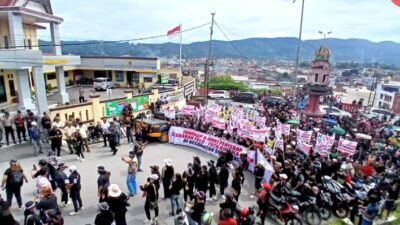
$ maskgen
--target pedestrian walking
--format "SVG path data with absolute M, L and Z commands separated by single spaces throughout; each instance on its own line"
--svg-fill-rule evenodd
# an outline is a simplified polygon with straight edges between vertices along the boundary
M 14 122 L 16 129 L 18 139 L 20 144 L 22 143 L 22 137 L 25 142 L 26 140 L 27 142 L 26 137 L 25 120 L 20 110 L 18 110 L 16 116 L 14 118 Z
M 109 210 L 109 206 L 107 202 L 102 202 L 98 204 L 99 213 L 96 216 L 94 223 L 94 225 L 112 225 L 112 224 L 114 220 L 112 212 Z
M 90 152 L 90 150 L 88 144 L 88 128 L 81 122 L 79 122 L 79 131 L 82 138 L 83 143 L 82 147 L 82 151 L 84 152 L 86 147 L 86 152 Z
M 219 183 L 218 178 L 218 174 L 215 165 L 214 166 L 215 162 L 212 160 L 211 159 L 208 163 L 209 168 L 208 172 L 209 182 L 209 194 L 210 200 L 217 200 L 216 192 L 216 188 L 215 185 Z
M 40 135 L 40 132 L 37 126 L 37 124 L 36 122 L 32 122 L 30 125 L 32 126 L 29 129 L 29 136 L 31 141 L 33 145 L 34 155 L 36 156 L 39 154 L 43 154 L 42 143 Z
M 98 166 L 97 171 L 99 175 L 97 182 L 99 202 L 103 202 L 107 200 L 108 194 L 108 188 L 110 185 L 110 177 L 111 173 L 108 171 L 106 171 L 104 166 Z
M 41 119 L 41 123 L 43 131 L 43 142 L 48 143 L 49 141 L 49 131 L 51 128 L 51 120 L 47 113 L 45 112 L 43 112 L 43 115 Z
M 161 177 L 162 182 L 164 191 L 164 199 L 169 198 L 170 198 L 171 194 L 169 187 L 172 181 L 172 179 L 175 173 L 174 171 L 174 167 L 172 165 L 172 160 L 170 159 L 164 159 L 165 166 L 164 166 L 162 170 Z
M 56 126 L 58 125 L 53 125 L 52 129 L 49 132 L 49 139 L 51 143 L 51 150 L 58 156 L 56 157 L 60 157 L 61 147 L 62 143 L 62 139 L 63 135 L 61 130 Z
M 188 198 L 188 196 L 191 202 L 194 198 L 194 190 L 195 180 L 194 173 L 192 168 L 193 164 L 192 163 L 188 163 L 187 170 L 184 171 L 182 175 L 182 177 L 184 184 L 184 201 L 187 202 Z
M 171 192 L 171 200 L 170 198 L 171 204 L 171 210 L 170 215 L 174 217 L 178 210 L 181 210 L 181 206 L 179 196 L 180 198 L 180 192 L 183 188 L 183 184 L 182 177 L 180 173 L 178 173 L 173 176 L 172 181 L 169 187 L 169 191 Z
M 71 199 L 74 207 L 74 211 L 69 214 L 72 216 L 79 214 L 79 211 L 82 210 L 83 206 L 81 197 L 80 193 L 81 189 L 81 177 L 77 170 L 76 165 L 72 165 L 68 167 L 71 173 L 68 179 L 67 189 L 69 190 L 70 196 Z
M 83 141 L 78 128 L 77 130 L 76 128 L 75 132 L 72 137 L 73 145 L 75 152 L 77 156 L 77 160 L 83 162 L 84 160 L 84 155 L 82 151 L 83 147 Z
M 37 213 L 36 207 L 36 203 L 33 201 L 29 201 L 25 203 L 24 218 L 24 225 L 41 225 L 43 224 L 41 220 L 39 215 Z M 16 224 L 11 224 L 14 225 Z
M 116 142 L 117 144 L 115 145 L 119 146 L 120 145 L 121 131 L 121 126 L 119 122 L 115 116 L 113 119 L 113 121 L 116 131 Z
M 66 127 L 64 129 L 64 134 L 65 132 L 67 146 L 70 152 L 70 154 L 74 154 L 73 143 L 73 137 L 76 130 L 76 129 L 73 125 L 72 127 L 72 122 L 68 121 Z
M 107 142 L 108 132 L 110 125 L 108 122 L 106 117 L 103 117 L 101 124 L 102 133 L 104 145 L 103 147 L 107 147 Z
M 140 189 L 146 194 L 144 194 L 146 198 L 144 207 L 146 215 L 146 219 L 144 222 L 147 224 L 153 222 L 157 224 L 158 217 L 159 213 L 158 202 L 159 196 L 158 192 L 154 183 L 154 181 L 159 179 L 159 178 L 156 174 L 152 174 L 147 180 L 147 183 L 143 185 L 140 185 Z M 151 218 L 150 210 L 154 210 L 155 216 L 153 220 Z
M 144 152 L 144 149 L 146 145 L 141 142 L 136 142 L 134 145 L 134 150 L 137 160 L 138 166 L 137 164 L 138 168 L 137 171 L 140 172 L 144 171 L 141 168 L 143 152 Z
M 61 192 L 61 205 L 62 207 L 66 207 L 68 204 L 68 194 L 66 185 L 68 182 L 66 184 L 66 180 L 68 180 L 68 176 L 67 176 L 64 171 L 67 167 L 68 168 L 64 163 L 59 163 L 56 172 L 55 179 L 58 187 L 60 188 Z
M 129 157 L 126 157 L 122 156 L 122 161 L 123 161 L 128 164 L 128 166 L 127 181 L 126 179 L 128 189 L 129 191 L 129 196 L 132 197 L 137 194 L 137 184 L 136 180 L 137 166 L 137 160 L 135 156 L 135 152 L 134 151 L 130 151 L 129 153 Z
M 114 215 L 114 217 L 115 225 L 127 225 L 126 220 L 126 214 L 127 210 L 126 207 L 131 205 L 128 203 L 129 198 L 126 194 L 122 192 L 118 185 L 114 184 L 111 184 L 108 188 L 108 193 L 109 195 L 107 199 L 107 202 L 110 208 L 110 210 Z
M 114 123 L 112 122 L 111 121 L 110 126 L 108 129 L 108 135 L 109 143 L 111 150 L 113 153 L 113 155 L 116 155 L 116 152 L 119 150 L 116 148 L 117 144 L 118 136 L 118 132 L 116 128 Z
M 9 137 L 11 135 L 12 140 L 16 145 L 16 142 L 14 134 L 14 130 L 12 126 L 13 122 L 13 118 L 10 116 L 9 112 L 5 112 L 4 115 L 1 120 L 5 132 L 6 144 L 10 146 Z
M 83 88 L 81 86 L 79 89 L 79 103 L 84 103 L 85 101 L 84 92 L 85 92 Z
M 17 161 L 18 160 L 11 160 L 9 164 L 11 164 L 9 168 L 5 170 L 1 184 L 1 188 L 6 190 L 6 193 L 7 203 L 10 208 L 12 205 L 12 199 L 14 195 L 17 201 L 18 205 L 18 206 L 21 210 L 22 206 L 21 190 L 24 180 L 27 184 L 28 181 L 26 176 L 25 175 L 21 166 Z

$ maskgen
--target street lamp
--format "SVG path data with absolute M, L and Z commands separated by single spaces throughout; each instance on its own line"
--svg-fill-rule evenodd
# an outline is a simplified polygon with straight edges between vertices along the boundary
M 318 33 L 323 35 L 323 46 L 325 42 L 325 40 L 327 35 L 332 34 L 332 31 L 327 32 L 319 31 L 318 32 Z
M 296 57 L 295 74 L 295 84 L 294 93 L 294 97 L 296 97 L 298 85 L 298 78 L 297 80 L 298 72 L 299 60 L 300 48 L 302 36 L 303 17 L 304 13 L 304 8 L 305 0 L 302 0 L 302 7 L 301 12 L 300 25 L 298 41 Z M 295 1 L 297 0 L 293 0 L 293 3 L 297 2 Z

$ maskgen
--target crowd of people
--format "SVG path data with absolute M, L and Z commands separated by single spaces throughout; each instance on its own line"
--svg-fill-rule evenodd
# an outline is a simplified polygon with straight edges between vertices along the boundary
M 87 127 L 77 119 L 71 118 L 64 124 L 58 114 L 52 121 L 45 113 L 40 120 L 30 111 L 23 117 L 20 112 L 12 120 L 7 112 L 2 120 L 8 144 L 9 136 L 13 139 L 14 128 L 9 126 L 14 124 L 20 141 L 28 139 L 32 142 L 35 155 L 43 153 L 42 146 L 44 142 L 49 142 L 52 150 L 46 160 L 39 160 L 38 167 L 32 170 L 31 177 L 37 181 L 37 199 L 23 203 L 21 197 L 21 186 L 28 179 L 17 160 L 10 161 L 10 168 L 5 171 L 1 187 L 6 188 L 6 200 L 1 200 L 2 212 L 8 212 L 14 195 L 17 200 L 18 207 L 24 210 L 25 219 L 24 224 L 63 224 L 60 207 L 66 206 L 71 198 L 74 208 L 70 216 L 78 214 L 84 205 L 80 195 L 81 178 L 76 166 L 72 165 L 68 167 L 60 161 L 60 149 L 64 139 L 70 154 L 76 154 L 79 161 L 84 161 L 84 152 L 90 152 L 88 142 L 102 139 L 105 146 L 109 146 L 114 156 L 123 137 L 133 146 L 128 155 L 121 158 L 122 163 L 127 165 L 126 182 L 128 193 L 124 193 L 119 186 L 111 181 L 111 173 L 103 166 L 97 167 L 98 175 L 97 186 L 99 201 L 99 212 L 93 220 L 96 225 L 111 224 L 122 225 L 126 224 L 126 213 L 130 204 L 128 199 L 138 194 L 140 190 L 145 198 L 144 207 L 146 218 L 145 223 L 156 223 L 159 215 L 159 199 L 169 199 L 170 203 L 169 211 L 176 224 L 212 224 L 214 213 L 218 215 L 220 225 L 238 225 L 265 224 L 265 216 L 272 215 L 286 204 L 296 204 L 314 198 L 319 218 L 332 211 L 337 217 L 349 217 L 354 224 L 371 225 L 380 213 L 385 220 L 394 209 L 400 190 L 400 138 L 394 129 L 390 118 L 376 119 L 365 119 L 362 113 L 356 110 L 352 112 L 352 117 L 330 116 L 326 118 L 307 117 L 296 109 L 297 103 L 294 98 L 288 97 L 286 103 L 268 107 L 257 103 L 251 109 L 258 112 L 253 118 L 264 118 L 261 125 L 253 120 L 255 128 L 268 127 L 272 129 L 264 140 L 254 139 L 240 133 L 239 129 L 230 127 L 229 121 L 235 116 L 234 109 L 246 107 L 240 104 L 219 106 L 217 116 L 227 121 L 225 129 L 217 128 L 207 118 L 206 113 L 194 114 L 178 114 L 174 119 L 168 119 L 170 125 L 192 129 L 209 134 L 244 147 L 249 151 L 260 151 L 274 170 L 269 181 L 264 180 L 265 162 L 257 162 L 252 173 L 256 176 L 251 197 L 257 207 L 241 207 L 240 202 L 243 185 L 249 167 L 248 152 L 240 152 L 237 163 L 233 163 L 235 154 L 227 148 L 220 152 L 218 159 L 203 163 L 197 156 L 187 163 L 187 168 L 183 171 L 175 171 L 173 159 L 164 159 L 164 165 L 152 165 L 149 171 L 143 171 L 142 164 L 143 153 L 148 143 L 146 127 L 135 129 L 132 111 L 128 106 L 123 109 L 121 118 L 115 118 L 110 122 L 105 118 L 95 125 L 91 124 Z M 312 147 L 307 152 L 300 149 L 297 130 L 312 131 L 309 143 Z M 324 150 L 325 154 L 315 148 L 319 133 L 335 138 L 333 144 Z M 358 143 L 355 151 L 351 155 L 338 149 L 340 138 Z M 277 127 L 294 119 L 298 120 L 287 134 L 279 133 Z M 212 212 L 208 211 L 206 201 L 220 201 L 220 212 Z M 137 185 L 136 178 L 140 172 L 149 174 L 145 184 Z M 346 133 L 336 135 L 333 130 L 334 126 L 342 128 Z M 326 98 L 327 103 L 338 104 L 335 98 Z M 56 200 L 56 189 L 60 190 L 61 201 Z M 294 214 L 300 214 L 303 209 L 300 207 L 299 211 L 295 210 Z M 283 145 L 277 145 L 278 138 L 283 141 Z M 282 220 L 288 220 L 280 215 L 275 216 Z M 296 196 L 296 201 L 290 198 L 291 195 Z M 328 193 L 330 200 L 324 198 Z M 29 135 L 25 138 L 25 129 Z M 249 110 L 244 110 L 249 117 Z M 10 213 L 2 213 L 12 217 Z

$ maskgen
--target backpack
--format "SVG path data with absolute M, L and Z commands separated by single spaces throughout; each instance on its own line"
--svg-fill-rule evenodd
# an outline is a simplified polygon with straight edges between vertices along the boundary
M 19 171 L 15 171 L 17 172 L 11 172 L 9 182 L 10 185 L 14 187 L 18 187 L 22 185 L 23 183 L 23 173 Z

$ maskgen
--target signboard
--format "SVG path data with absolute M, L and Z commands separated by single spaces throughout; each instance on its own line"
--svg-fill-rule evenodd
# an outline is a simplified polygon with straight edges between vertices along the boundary
M 149 96 L 145 95 L 147 96 L 141 96 L 130 98 L 131 99 L 113 101 L 109 102 L 106 102 L 106 117 L 109 117 L 120 116 L 123 108 L 127 105 L 130 104 L 132 107 L 132 112 L 136 112 L 144 110 L 149 109 Z
M 245 147 L 223 140 L 222 140 L 217 137 L 200 132 L 190 129 L 179 127 L 172 126 L 169 131 L 169 143 L 180 145 L 188 146 L 214 156 L 218 157 L 220 151 L 226 151 L 228 148 L 232 153 L 234 157 L 233 163 L 237 164 L 240 152 L 245 150 L 248 154 L 249 170 L 253 170 L 255 163 L 255 151 L 248 151 Z
M 161 84 L 168 84 L 169 77 L 166 75 L 161 75 L 160 78 L 161 76 L 160 83 Z

